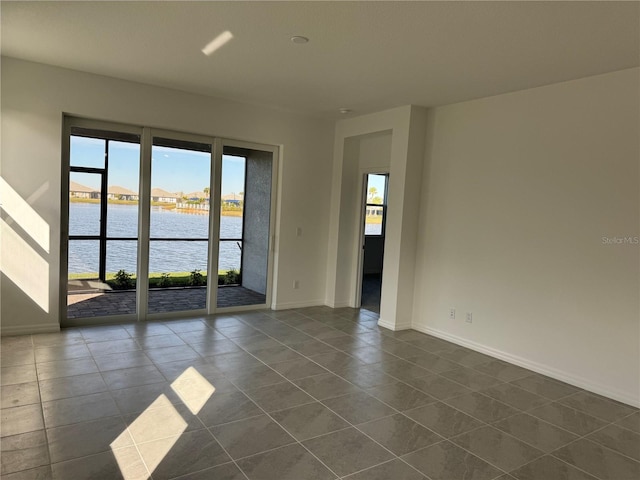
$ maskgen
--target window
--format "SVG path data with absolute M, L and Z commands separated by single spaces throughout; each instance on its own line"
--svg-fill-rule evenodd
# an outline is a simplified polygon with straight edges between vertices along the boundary
M 366 180 L 367 192 L 366 190 L 365 219 L 365 236 L 384 236 L 385 230 L 385 224 L 387 204 L 388 174 L 368 174 Z

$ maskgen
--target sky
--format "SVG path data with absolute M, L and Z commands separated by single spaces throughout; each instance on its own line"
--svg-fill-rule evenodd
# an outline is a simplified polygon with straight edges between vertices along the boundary
M 160 188 L 173 193 L 178 192 L 187 193 L 203 191 L 209 184 L 210 174 L 210 153 L 157 146 L 152 147 L 152 188 Z M 138 192 L 140 152 L 140 145 L 132 143 L 109 141 L 109 186 L 120 186 Z M 71 136 L 71 166 L 95 167 L 104 168 L 104 140 Z M 222 169 L 222 194 L 237 193 L 244 191 L 244 158 L 224 155 Z M 99 190 L 100 175 L 72 172 L 70 180 Z

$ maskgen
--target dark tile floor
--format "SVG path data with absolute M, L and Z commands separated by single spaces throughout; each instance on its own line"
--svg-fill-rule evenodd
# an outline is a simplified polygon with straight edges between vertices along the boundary
M 260 311 L 169 322 L 66 329 L 59 333 L 2 338 L 1 474 L 3 479 L 123 479 L 306 480 L 325 479 L 374 480 L 637 480 L 640 476 L 640 414 L 639 410 L 412 330 L 393 332 L 377 327 L 377 316 L 369 311 L 320 307 L 288 311 Z
M 88 318 L 113 315 L 136 314 L 136 291 L 112 291 L 100 293 L 71 293 L 68 297 L 68 304 L 67 317 L 75 319 L 80 318 Z M 158 313 L 206 309 L 206 287 L 187 288 L 153 289 L 149 291 L 149 313 Z M 265 304 L 266 296 L 241 286 L 225 286 L 217 289 L 217 308 Z

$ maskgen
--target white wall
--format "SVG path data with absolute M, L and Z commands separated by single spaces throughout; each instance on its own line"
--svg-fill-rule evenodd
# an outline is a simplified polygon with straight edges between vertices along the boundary
M 418 242 L 413 326 L 489 352 L 589 389 L 632 404 L 640 404 L 639 245 L 604 245 L 602 237 L 636 237 L 640 236 L 639 167 L 639 69 L 634 69 L 433 109 L 429 116 Z M 457 308 L 457 320 L 448 320 L 449 307 Z M 473 324 L 467 324 L 464 319 L 466 311 L 473 312 Z
M 55 329 L 58 325 L 59 285 L 61 146 L 63 113 L 98 119 L 244 140 L 281 146 L 278 216 L 279 226 L 275 247 L 276 287 L 274 300 L 277 308 L 322 303 L 324 298 L 331 177 L 331 148 L 333 137 L 333 123 L 259 107 L 2 57 L 1 108 L 1 175 L 10 187 L 32 207 L 34 213 L 43 220 L 50 245 L 47 250 L 36 244 L 30 235 L 3 214 L 3 237 L 2 250 L 3 270 L 1 295 L 2 333 Z M 300 289 L 293 290 L 293 278 L 300 280 Z M 295 236 L 297 226 L 303 229 L 302 237 Z

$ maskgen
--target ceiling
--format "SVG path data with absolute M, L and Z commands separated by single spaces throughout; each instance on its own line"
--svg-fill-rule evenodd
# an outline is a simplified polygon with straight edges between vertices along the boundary
M 1 2 L 1 50 L 3 55 L 202 94 L 332 118 L 342 106 L 353 110 L 354 115 L 409 104 L 432 106 L 453 103 L 638 66 L 640 57 L 640 2 L 194 2 Z M 208 57 L 200 49 L 226 30 L 234 37 Z M 289 39 L 295 34 L 311 38 L 308 44 L 294 44 Z

